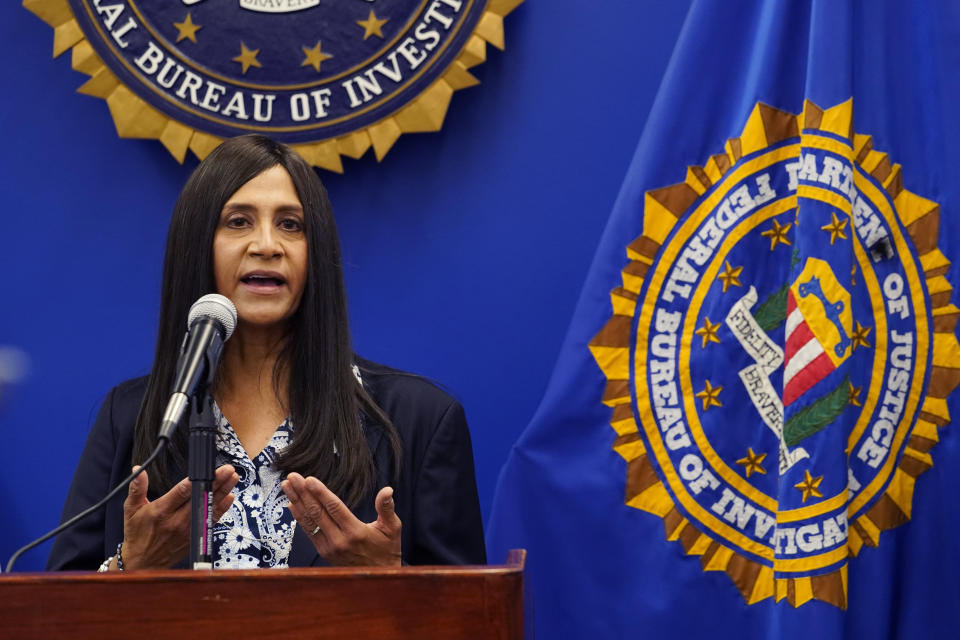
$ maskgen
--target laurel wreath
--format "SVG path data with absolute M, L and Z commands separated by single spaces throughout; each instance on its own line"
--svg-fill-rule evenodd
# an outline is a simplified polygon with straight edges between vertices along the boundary
M 849 404 L 849 395 L 847 388 L 850 376 L 846 376 L 842 382 L 829 393 L 793 415 L 784 425 L 784 439 L 788 447 L 794 447 L 808 437 L 818 432 L 836 420 L 843 412 Z

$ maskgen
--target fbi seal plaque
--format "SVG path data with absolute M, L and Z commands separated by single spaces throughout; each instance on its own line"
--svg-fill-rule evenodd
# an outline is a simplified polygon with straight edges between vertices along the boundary
M 479 83 L 469 70 L 485 60 L 487 43 L 504 48 L 503 18 L 523 0 L 24 0 L 24 6 L 55 28 L 54 57 L 71 50 L 73 68 L 91 77 L 78 91 L 106 100 L 120 137 L 159 139 L 181 163 L 189 149 L 201 159 L 224 138 L 257 131 L 293 146 L 313 165 L 341 173 L 341 155 L 358 158 L 372 148 L 380 161 L 402 133 L 440 130 L 453 92 Z

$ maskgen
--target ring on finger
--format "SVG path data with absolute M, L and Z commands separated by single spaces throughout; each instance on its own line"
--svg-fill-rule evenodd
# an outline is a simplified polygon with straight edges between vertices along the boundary
M 320 530 L 322 528 L 318 525 L 311 531 L 309 535 L 313 536 L 317 534 Z

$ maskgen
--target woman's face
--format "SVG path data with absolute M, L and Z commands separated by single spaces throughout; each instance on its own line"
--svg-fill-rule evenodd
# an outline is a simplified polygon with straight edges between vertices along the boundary
M 283 325 L 295 312 L 300 304 L 307 277 L 307 243 L 305 234 L 303 209 L 290 175 L 282 166 L 278 165 L 264 171 L 246 183 L 231 196 L 222 209 L 213 244 L 215 282 L 218 293 L 229 297 L 236 306 L 240 323 L 264 327 Z

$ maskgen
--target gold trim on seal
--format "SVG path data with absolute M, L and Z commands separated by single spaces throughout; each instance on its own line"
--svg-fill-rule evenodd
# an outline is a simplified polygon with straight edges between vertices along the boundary
M 378 122 L 335 138 L 292 145 L 311 165 L 338 173 L 343 173 L 342 156 L 358 159 L 372 147 L 379 163 L 402 134 L 441 130 L 453 92 L 477 85 L 480 81 L 468 70 L 485 61 L 487 43 L 501 50 L 505 48 L 503 18 L 521 4 L 524 0 L 488 0 L 476 27 L 456 58 L 437 79 L 415 98 Z M 188 150 L 201 160 L 220 144 L 221 138 L 190 127 L 164 114 L 137 96 L 108 69 L 83 34 L 67 0 L 23 0 L 22 5 L 54 29 L 53 58 L 71 49 L 73 69 L 91 77 L 77 89 L 79 93 L 105 99 L 120 138 L 158 139 L 180 163 L 184 162 Z
M 955 332 L 960 310 L 950 302 L 952 287 L 943 276 L 951 262 L 938 250 L 939 205 L 904 188 L 900 165 L 891 162 L 888 155 L 874 150 L 871 137 L 853 132 L 852 100 L 824 110 L 807 100 L 802 113 L 795 115 L 757 102 L 740 136 L 727 141 L 724 152 L 710 157 L 703 166 L 689 167 L 684 182 L 645 192 L 643 207 L 643 234 L 625 247 L 629 262 L 621 272 L 622 285 L 611 291 L 612 316 L 588 344 L 592 356 L 608 381 L 601 401 L 613 410 L 609 423 L 616 432 L 613 449 L 627 461 L 625 504 L 663 518 L 667 539 L 680 542 L 688 555 L 700 556 L 704 571 L 725 571 L 749 605 L 771 597 L 797 607 L 813 599 L 847 608 L 848 560 L 865 546 L 878 546 L 881 533 L 910 520 L 915 479 L 934 464 L 929 452 L 939 440 L 938 431 L 951 422 L 946 399 L 960 384 L 960 345 Z M 903 447 L 899 461 L 892 453 L 871 486 L 864 487 L 848 507 L 848 513 L 857 513 L 870 497 L 878 496 L 874 504 L 849 523 L 847 544 L 820 557 L 819 566 L 836 568 L 821 575 L 777 577 L 773 569 L 786 573 L 818 568 L 804 565 L 804 560 L 761 563 L 742 555 L 683 515 L 650 460 L 658 454 L 656 441 L 649 452 L 640 432 L 650 419 L 649 409 L 641 405 L 637 416 L 632 407 L 630 381 L 630 348 L 633 316 L 645 301 L 639 298 L 646 280 L 657 276 L 656 266 L 668 258 L 664 244 L 677 222 L 695 201 L 728 174 L 742 158 L 787 138 L 802 137 L 802 144 L 841 145 L 826 136 L 819 142 L 804 130 L 817 130 L 847 140 L 845 154 L 857 172 L 871 175 L 880 184 L 870 201 L 880 201 L 889 225 L 904 224 L 906 234 L 895 237 L 898 255 L 913 256 L 905 242 L 912 242 L 919 260 L 909 278 L 926 283 L 932 327 L 930 374 L 922 405 L 908 407 L 904 414 L 917 418 L 911 430 L 891 446 L 891 453 Z M 778 522 L 796 519 L 796 511 L 778 513 Z M 874 189 L 873 184 L 858 178 L 857 189 Z M 854 241 L 859 264 L 869 259 Z M 912 309 L 924 318 L 920 327 L 926 327 L 926 309 Z M 803 511 L 807 516 L 822 509 L 807 506 Z M 876 399 L 869 396 L 862 405 L 869 408 Z M 918 350 L 917 360 L 928 357 Z M 915 305 L 926 304 L 926 300 L 914 300 Z M 885 207 L 888 197 L 894 207 Z M 693 340 L 692 327 L 686 337 Z

